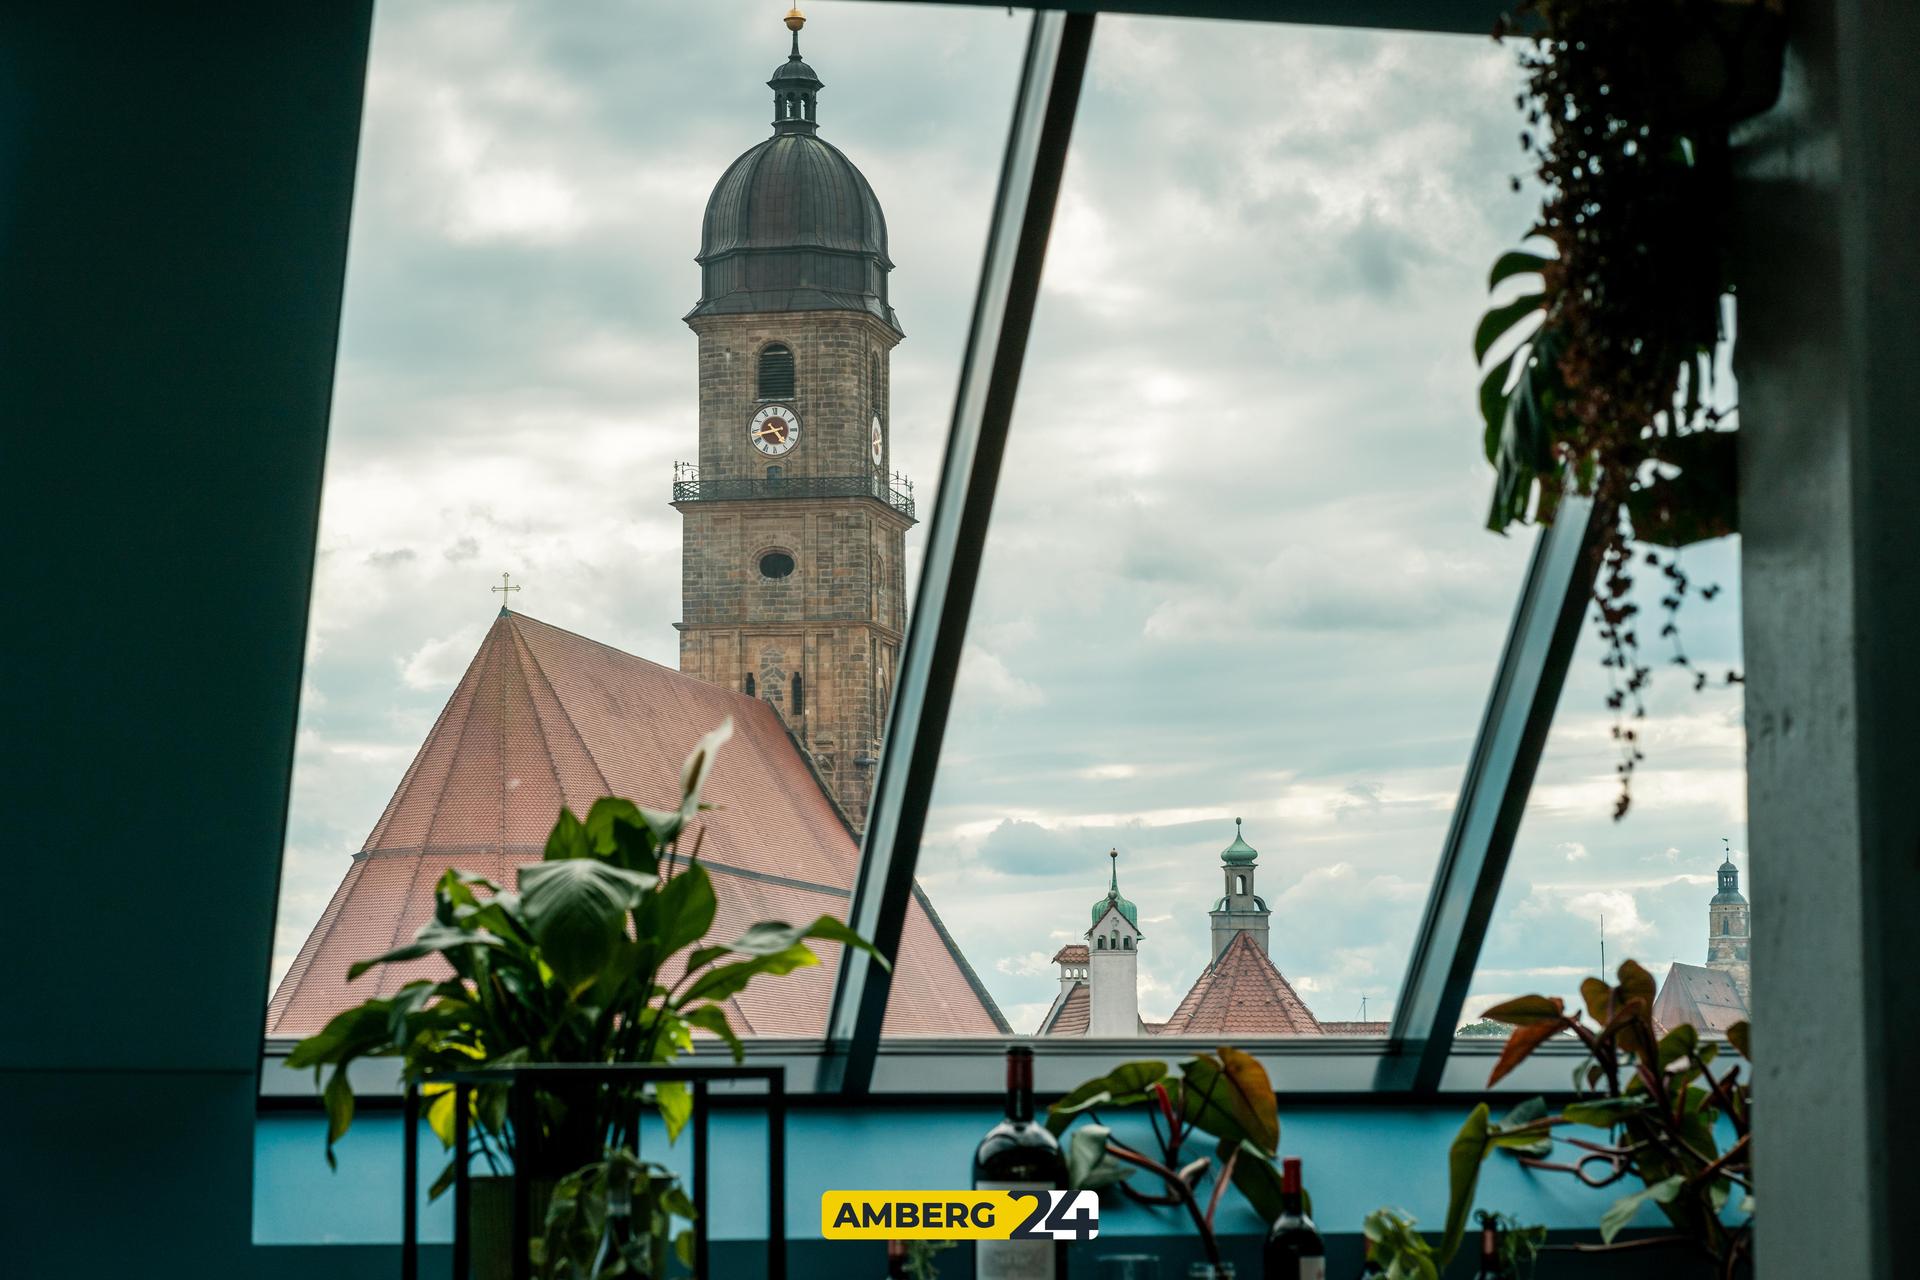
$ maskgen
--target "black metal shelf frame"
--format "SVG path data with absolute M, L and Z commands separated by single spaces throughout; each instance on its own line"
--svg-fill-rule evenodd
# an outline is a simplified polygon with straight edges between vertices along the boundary
M 505 1085 L 509 1088 L 508 1121 L 522 1134 L 531 1136 L 533 1097 L 541 1085 L 570 1087 L 637 1086 L 662 1082 L 685 1082 L 691 1084 L 692 1201 L 694 1208 L 694 1275 L 708 1277 L 710 1169 L 708 1123 L 712 1082 L 757 1081 L 765 1084 L 765 1093 L 728 1096 L 763 1104 L 768 1116 L 767 1181 L 767 1274 L 770 1280 L 786 1280 L 785 1161 L 785 1068 L 772 1066 L 701 1065 L 686 1061 L 670 1064 L 544 1064 L 487 1068 L 435 1076 L 430 1083 L 452 1085 L 454 1118 L 454 1186 L 453 1277 L 465 1280 L 471 1275 L 469 1101 L 472 1090 L 483 1085 Z M 418 1208 L 419 1082 L 408 1082 L 403 1101 L 403 1215 L 402 1280 L 419 1280 Z M 532 1187 L 517 1166 L 513 1173 L 513 1275 L 516 1280 L 531 1280 Z

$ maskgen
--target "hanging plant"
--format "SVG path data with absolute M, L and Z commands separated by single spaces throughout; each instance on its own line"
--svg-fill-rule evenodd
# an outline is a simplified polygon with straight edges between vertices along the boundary
M 1628 812 L 1633 766 L 1642 759 L 1637 728 L 1651 670 L 1642 654 L 1632 586 L 1641 569 L 1663 576 L 1661 637 L 1672 642 L 1674 663 L 1693 667 L 1679 643 L 1677 612 L 1689 593 L 1712 599 L 1717 587 L 1695 588 L 1679 563 L 1679 548 L 1737 531 L 1732 412 L 1714 402 L 1716 364 L 1727 355 L 1726 301 L 1733 290 L 1726 257 L 1732 179 L 1728 133 L 1732 122 L 1767 106 L 1777 92 L 1782 31 L 1777 7 L 1756 0 L 1532 0 L 1494 34 L 1520 34 L 1527 89 L 1516 100 L 1527 121 L 1519 139 L 1545 191 L 1539 217 L 1523 248 L 1500 256 L 1490 273 L 1489 290 L 1522 292 L 1487 311 L 1474 334 L 1486 457 L 1497 473 L 1488 526 L 1497 532 L 1530 519 L 1548 524 L 1569 488 L 1597 500 L 1603 536 L 1595 600 L 1621 754 L 1616 819 Z

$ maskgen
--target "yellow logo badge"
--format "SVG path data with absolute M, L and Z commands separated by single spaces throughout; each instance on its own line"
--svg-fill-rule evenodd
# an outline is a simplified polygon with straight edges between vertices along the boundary
M 854 1240 L 898 1239 L 951 1240 L 1043 1240 L 1088 1241 L 1098 1236 L 1098 1201 L 1095 1191 L 1025 1190 L 945 1191 L 828 1191 L 821 1196 L 821 1233 L 825 1239 Z

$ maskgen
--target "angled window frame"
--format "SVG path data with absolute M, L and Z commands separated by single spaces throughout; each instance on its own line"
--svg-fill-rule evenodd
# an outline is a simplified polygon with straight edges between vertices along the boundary
M 916 599 L 904 645 L 848 920 L 888 958 L 898 953 L 980 566 L 1097 13 L 1225 19 L 1480 35 L 1490 31 L 1507 6 L 1482 0 L 1280 0 L 1210 0 L 1186 5 L 1169 0 L 1037 3 L 1021 75 Z M 1259 1055 L 1300 1054 L 1342 1063 L 1329 1085 L 1377 1096 L 1429 1096 L 1473 1087 L 1456 1067 L 1480 1063 L 1484 1046 L 1462 1046 L 1453 1037 L 1592 592 L 1602 506 L 1569 494 L 1554 523 L 1539 529 L 1439 860 L 1388 1036 L 1375 1043 L 1258 1044 Z M 848 951 L 838 969 L 814 1088 L 819 1092 L 870 1096 L 897 1072 L 876 1072 L 892 971 L 868 955 Z M 1035 1039 L 1033 1047 L 1050 1058 L 1118 1057 L 1122 1044 L 1076 1046 Z M 939 1053 L 936 1045 L 895 1042 L 890 1057 Z

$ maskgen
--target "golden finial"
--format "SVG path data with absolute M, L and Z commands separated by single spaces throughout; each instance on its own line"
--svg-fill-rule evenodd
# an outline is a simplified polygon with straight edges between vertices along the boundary
M 805 16 L 799 8 L 795 6 L 789 10 L 785 17 L 784 22 L 788 29 L 796 33 L 804 26 L 806 20 Z

